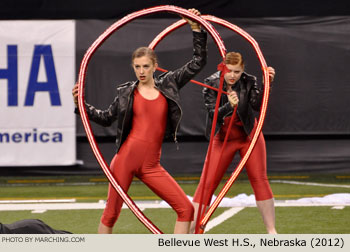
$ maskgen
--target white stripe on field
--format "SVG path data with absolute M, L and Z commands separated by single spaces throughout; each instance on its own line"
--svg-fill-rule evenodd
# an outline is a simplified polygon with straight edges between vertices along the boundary
M 48 210 L 42 209 L 40 210 L 34 210 L 30 213 L 44 213 Z
M 95 203 L 49 203 L 27 204 L 0 204 L 0 211 L 13 211 L 28 210 L 33 211 L 54 210 L 68 210 L 91 209 L 104 209 L 106 204 L 102 201 Z M 136 202 L 138 207 L 143 210 L 149 208 L 170 208 L 170 207 L 162 205 L 158 203 L 143 201 L 145 202 Z M 122 209 L 128 208 L 126 204 L 123 204 Z
M 29 204 L 0 204 L 0 211 L 13 211 L 28 210 L 32 211 L 49 210 L 66 210 L 101 209 L 105 209 L 105 204 L 100 202 L 101 203 L 51 203 Z M 333 202 L 328 203 L 310 202 L 306 202 L 284 201 L 275 201 L 275 207 L 296 207 L 331 206 L 350 206 L 350 203 L 338 202 L 339 203 Z M 165 206 L 159 203 L 149 202 L 136 202 L 138 207 L 143 210 L 147 209 L 162 208 L 170 208 L 169 206 Z M 234 206 L 238 208 L 251 207 L 257 207 L 252 205 L 246 205 L 242 204 L 239 206 Z M 123 209 L 129 208 L 124 204 L 123 205 Z
M 44 199 L 42 199 L 37 200 L 0 200 L 0 204 L 13 203 L 11 204 L 26 203 L 71 203 L 76 202 L 76 199 Z
M 42 200 L 38 200 L 20 201 L 0 201 L 0 211 L 9 211 L 28 210 L 32 211 L 55 210 L 92 209 L 105 209 L 105 201 L 101 200 L 95 203 L 90 202 L 82 203 L 75 203 L 75 199 L 70 199 L 61 201 L 59 200 Z M 335 193 L 337 194 L 332 194 L 321 197 L 302 198 L 295 200 L 275 200 L 275 207 L 287 207 L 310 206 L 350 206 L 350 193 Z M 224 198 L 219 206 L 220 207 L 226 207 L 230 208 L 234 207 L 238 207 L 242 208 L 247 207 L 256 207 L 254 195 L 240 194 L 232 198 Z M 142 210 L 150 208 L 170 208 L 170 206 L 162 201 L 155 200 L 157 201 L 135 201 L 136 205 Z M 124 203 L 122 208 L 128 208 Z
M 345 207 L 346 206 L 333 206 L 331 209 L 343 210 Z
M 223 222 L 239 212 L 245 208 L 243 207 L 234 207 L 225 211 L 220 215 L 216 217 L 207 223 L 205 230 L 205 232 L 206 232 L 218 225 L 219 225 Z
M 270 180 L 271 183 L 279 183 L 292 184 L 305 185 L 314 186 L 331 187 L 346 188 L 350 188 L 350 185 L 346 185 L 328 184 L 319 183 L 309 182 L 303 182 L 295 181 L 277 180 Z

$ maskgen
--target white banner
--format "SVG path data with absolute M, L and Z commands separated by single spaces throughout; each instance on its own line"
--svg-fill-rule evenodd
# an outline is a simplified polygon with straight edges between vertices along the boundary
M 76 163 L 75 116 L 73 112 L 74 106 L 72 99 L 71 90 L 75 81 L 75 22 L 71 20 L 63 21 L 0 21 L 0 112 L 0 166 L 64 165 L 70 165 Z
M 233 252 L 278 252 L 282 251 L 287 252 L 306 252 L 313 251 L 318 252 L 341 251 L 349 251 L 350 245 L 350 234 L 281 234 L 277 235 L 257 234 L 229 234 L 175 235 L 166 234 L 162 235 L 142 234 L 118 234 L 109 235 L 87 234 L 52 235 L 46 234 L 25 234 L 21 235 L 15 234 L 2 234 L 0 237 L 0 247 L 1 251 L 21 252 L 25 251 L 46 252 L 63 252 L 94 252 L 99 251 L 103 248 L 108 251 L 129 251 L 176 252 L 180 251 L 187 252 Z

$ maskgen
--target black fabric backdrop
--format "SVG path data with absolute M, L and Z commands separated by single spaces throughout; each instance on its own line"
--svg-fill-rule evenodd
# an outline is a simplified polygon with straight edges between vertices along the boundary
M 282 1 L 280 5 L 271 7 L 271 12 L 259 12 L 256 5 L 252 5 L 253 17 L 248 18 L 250 13 L 244 12 L 246 18 L 237 18 L 242 15 L 232 15 L 236 18 L 226 18 L 225 14 L 219 16 L 241 27 L 257 40 L 268 64 L 275 67 L 277 73 L 269 104 L 265 125 L 263 129 L 266 139 L 268 172 L 296 172 L 348 173 L 350 165 L 350 123 L 349 116 L 350 73 L 348 69 L 350 32 L 350 8 L 329 6 L 328 13 L 323 1 L 317 1 L 320 5 L 315 8 L 305 1 L 292 6 L 288 6 L 288 1 Z M 113 91 L 116 85 L 135 78 L 130 65 L 130 56 L 135 47 L 147 45 L 163 29 L 178 19 L 174 14 L 171 19 L 155 15 L 158 19 L 138 19 L 116 32 L 94 55 L 89 66 L 86 87 L 86 97 L 89 102 L 100 108 L 106 108 L 114 98 Z M 181 92 L 184 115 L 180 132 L 183 139 L 180 143 L 180 150 L 176 151 L 175 145 L 171 142 L 164 143 L 161 162 L 171 174 L 191 173 L 199 173 L 202 169 L 208 142 L 204 141 L 185 141 L 186 137 L 190 140 L 203 140 L 205 113 L 201 92 L 202 88 L 190 82 Z M 77 117 L 77 156 L 84 164 L 72 167 L 1 167 L 1 175 L 24 175 L 103 174 L 86 139 L 80 118 Z M 192 52 L 192 37 L 188 26 L 176 31 L 166 38 L 156 49 L 162 68 L 175 69 L 190 59 Z M 64 9 L 53 9 L 50 15 L 49 1 L 36 1 L 42 4 L 34 11 L 24 5 L 16 5 L 16 1 L 11 1 L 9 8 L 0 8 L 1 18 L 39 18 L 48 15 L 52 18 L 77 18 L 81 17 L 92 18 L 106 10 L 105 6 L 95 11 L 87 11 L 91 6 L 88 0 L 79 15 L 74 11 L 75 1 L 72 2 L 72 13 Z M 77 73 L 84 53 L 95 39 L 117 19 L 111 20 L 77 20 L 76 27 Z M 229 50 L 241 51 L 246 60 L 248 72 L 256 75 L 261 82 L 261 72 L 255 53 L 247 42 L 233 32 L 215 25 Z M 114 136 L 114 127 L 104 128 L 93 124 L 93 129 L 104 157 L 109 163 L 115 153 Z M 215 70 L 220 59 L 216 47 L 209 37 L 209 60 L 207 66 L 195 79 L 201 81 Z M 290 12 L 276 11 L 283 4 L 291 8 Z M 332 13 L 336 16 L 314 17 L 318 14 Z M 290 15 L 302 13 L 315 16 L 295 17 Z M 126 13 L 140 9 L 137 5 L 131 10 L 120 9 Z M 231 1 L 235 3 L 247 4 L 252 1 Z M 276 17 L 256 18 L 265 14 Z M 230 169 L 240 160 L 237 156 Z M 16 6 L 16 10 L 10 13 L 11 6 Z M 125 15 L 120 11 L 118 18 Z M 339 16 L 343 12 L 349 16 Z M 215 14 L 209 9 L 206 13 Z M 278 17 L 278 14 L 291 17 Z M 227 1 L 215 1 L 219 4 Z
M 350 113 L 349 99 L 350 95 L 350 72 L 347 67 L 350 59 L 350 16 L 337 16 L 332 17 L 247 18 L 226 19 L 247 31 L 258 42 L 268 64 L 276 69 L 276 75 L 272 90 L 266 121 L 263 130 L 266 135 L 330 135 L 337 134 L 348 135 L 350 131 L 350 121 L 348 117 Z M 114 90 L 117 85 L 126 81 L 135 79 L 133 71 L 130 65 L 130 55 L 136 47 L 148 45 L 157 34 L 178 19 L 138 19 L 114 33 L 94 55 L 89 65 L 86 86 L 86 98 L 88 102 L 100 108 L 106 108 L 112 101 L 114 97 Z M 161 67 L 167 69 L 175 69 L 181 66 L 190 59 L 192 52 L 192 37 L 189 26 L 185 26 L 165 38 L 156 49 L 160 62 Z M 200 86 L 190 83 L 181 92 L 181 101 L 184 114 L 179 134 L 183 136 L 204 136 L 205 114 Z M 228 51 L 240 51 L 246 59 L 246 71 L 257 76 L 261 83 L 261 70 L 253 48 L 241 37 L 229 30 L 215 25 L 224 41 Z M 87 20 L 78 20 L 76 28 L 77 32 L 77 72 L 84 53 L 95 39 L 115 21 Z M 220 59 L 216 46 L 210 37 L 208 47 L 209 51 L 207 67 L 194 79 L 201 81 L 216 70 L 216 66 Z M 98 136 L 114 136 L 115 126 L 105 128 L 93 125 L 94 133 Z M 86 135 L 78 119 L 78 136 Z
M 186 8 L 197 8 L 204 14 L 209 14 L 221 17 L 260 17 L 301 16 L 321 16 L 344 15 L 349 15 L 350 11 L 350 2 L 346 0 L 267 0 L 263 1 L 259 0 L 203 0 L 199 1 L 187 0 L 153 0 L 151 1 L 139 0 L 42 0 L 0 0 L 0 19 L 85 19 L 113 19 L 120 18 L 132 12 L 145 8 L 161 5 L 174 5 Z

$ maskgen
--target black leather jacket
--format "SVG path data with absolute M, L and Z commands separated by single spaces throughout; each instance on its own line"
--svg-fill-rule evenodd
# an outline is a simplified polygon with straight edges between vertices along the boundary
M 239 102 L 237 110 L 237 113 L 243 125 L 245 133 L 249 136 L 254 126 L 255 120 L 255 115 L 253 110 L 259 111 L 262 102 L 263 92 L 258 86 L 256 77 L 248 74 L 244 72 L 241 76 L 240 80 L 236 83 L 235 87 L 238 94 Z M 207 110 L 206 131 L 205 135 L 209 140 L 210 136 L 217 95 L 217 91 L 204 87 L 203 92 L 205 104 Z M 218 132 L 224 121 L 225 117 L 232 115 L 233 109 L 228 100 L 227 95 L 223 94 L 221 97 L 218 112 L 218 117 L 215 131 L 215 135 Z M 205 79 L 205 84 L 219 89 L 220 79 L 220 73 L 219 71 Z M 223 89 L 226 92 L 227 85 L 224 80 Z
M 156 87 L 166 98 L 168 103 L 168 110 L 167 135 L 171 134 L 176 142 L 176 134 L 178 130 L 180 121 L 182 117 L 182 111 L 179 102 L 179 89 L 181 88 L 195 76 L 206 65 L 207 51 L 207 47 L 206 43 L 207 39 L 207 32 L 193 32 L 193 56 L 191 60 L 179 69 L 162 74 L 154 78 Z M 116 138 L 117 152 L 127 137 L 132 127 L 133 105 L 133 90 L 138 86 L 138 81 L 134 81 L 118 85 L 116 91 L 116 97 L 107 110 L 99 110 L 89 104 L 85 103 L 87 112 L 89 119 L 103 126 L 110 126 L 113 122 L 117 120 L 117 127 Z

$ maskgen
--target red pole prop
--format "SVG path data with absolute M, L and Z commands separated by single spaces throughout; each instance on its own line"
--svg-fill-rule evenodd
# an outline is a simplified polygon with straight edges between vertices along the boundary
M 190 82 L 191 82 L 198 85 L 211 89 L 217 91 L 219 91 L 219 89 L 205 84 L 195 80 L 190 80 Z M 157 70 L 161 71 L 162 72 L 168 72 L 168 70 L 158 67 L 157 66 Z M 224 91 L 222 91 L 222 93 L 227 95 L 228 93 Z
M 201 221 L 200 226 L 204 233 L 205 227 L 211 216 L 218 206 L 223 198 L 234 182 L 242 170 L 250 155 L 255 145 L 261 131 L 265 118 L 268 103 L 269 93 L 269 86 L 270 84 L 269 79 L 269 75 L 266 63 L 262 53 L 257 42 L 247 33 L 238 27 L 224 20 L 219 20 L 218 18 L 210 16 L 206 16 L 205 19 L 209 21 L 218 23 L 222 25 L 235 31 L 246 39 L 254 48 L 261 65 L 263 72 L 264 86 L 264 90 L 263 101 L 260 110 L 260 115 L 257 126 L 256 130 L 254 133 L 252 140 L 246 153 L 225 185 L 222 189 L 204 217 Z
M 95 156 L 106 176 L 114 188 L 130 209 L 139 220 L 154 234 L 161 234 L 162 232 L 145 216 L 128 195 L 120 186 L 113 176 L 108 165 L 104 159 L 97 145 L 96 141 L 92 132 L 90 123 L 88 119 L 84 102 L 84 93 L 85 79 L 89 62 L 92 56 L 99 47 L 116 31 L 120 28 L 133 20 L 146 15 L 161 12 L 168 12 L 178 14 L 193 19 L 199 23 L 208 31 L 215 41 L 221 52 L 224 52 L 224 46 L 222 41 L 216 30 L 206 21 L 203 19 L 182 8 L 167 5 L 165 6 L 159 6 L 135 12 L 128 15 L 114 23 L 103 33 L 95 41 L 86 52 L 80 66 L 78 81 L 78 98 L 79 110 L 84 128 L 86 132 L 90 145 Z

